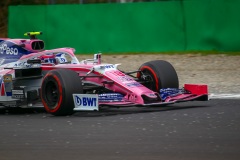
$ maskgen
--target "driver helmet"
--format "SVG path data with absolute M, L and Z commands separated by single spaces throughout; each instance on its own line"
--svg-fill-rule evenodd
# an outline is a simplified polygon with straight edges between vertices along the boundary
M 61 64 L 62 63 L 66 63 L 67 61 L 67 57 L 66 59 L 65 53 L 57 53 L 55 59 L 56 57 L 56 61 Z
M 56 61 L 56 57 L 55 59 L 56 56 L 53 54 L 49 55 L 44 55 L 40 57 L 42 63 L 54 63 L 55 65 Z

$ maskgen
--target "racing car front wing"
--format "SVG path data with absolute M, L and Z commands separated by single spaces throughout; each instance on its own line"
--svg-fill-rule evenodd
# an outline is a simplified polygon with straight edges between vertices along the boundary
M 207 101 L 208 99 L 208 89 L 207 85 L 197 84 L 185 84 L 183 89 L 169 88 L 160 90 L 160 94 L 163 101 L 146 103 L 141 104 L 132 102 L 124 98 L 124 96 L 119 93 L 108 93 L 96 95 L 90 94 L 74 94 L 73 96 L 75 108 L 74 109 L 75 111 L 88 110 L 99 110 L 99 107 L 105 106 L 112 107 L 124 107 L 137 106 L 142 107 L 140 106 L 150 107 L 152 106 L 157 107 L 164 106 L 176 103 L 190 101 Z

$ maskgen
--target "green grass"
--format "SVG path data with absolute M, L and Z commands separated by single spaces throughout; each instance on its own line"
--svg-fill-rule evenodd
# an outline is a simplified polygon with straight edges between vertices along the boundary
M 103 52 L 104 55 L 129 55 L 146 54 L 165 54 L 169 55 L 184 54 L 191 54 L 195 55 L 194 54 L 206 56 L 207 55 L 223 55 L 236 56 L 240 56 L 240 51 L 238 52 L 233 52 L 217 51 L 170 51 L 168 52 L 123 52 L 109 53 L 105 53 Z M 96 53 L 75 53 L 78 55 L 91 55 Z

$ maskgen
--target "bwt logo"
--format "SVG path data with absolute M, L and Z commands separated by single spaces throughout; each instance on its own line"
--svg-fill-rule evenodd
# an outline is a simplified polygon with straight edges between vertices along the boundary
M 115 67 L 112 65 L 105 65 L 105 69 L 110 69 Z
M 89 97 L 80 97 L 77 95 L 75 95 L 75 104 L 79 106 L 97 106 L 97 98 Z

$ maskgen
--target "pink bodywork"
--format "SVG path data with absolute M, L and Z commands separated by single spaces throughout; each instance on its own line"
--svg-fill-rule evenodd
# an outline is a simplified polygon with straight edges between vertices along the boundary
M 89 82 L 99 85 L 103 85 L 110 90 L 114 92 L 124 94 L 124 101 L 118 102 L 104 102 L 99 104 L 124 105 L 157 105 L 182 101 L 188 101 L 193 100 L 200 99 L 208 95 L 207 85 L 195 84 L 185 84 L 184 89 L 190 92 L 171 97 L 168 97 L 165 101 L 159 100 L 160 101 L 155 101 L 151 104 L 145 104 L 142 95 L 144 95 L 150 98 L 156 98 L 159 94 L 153 91 L 142 85 L 131 77 L 125 74 L 117 69 L 117 65 L 101 63 L 101 55 L 97 55 L 99 57 L 91 62 L 85 61 L 78 62 L 78 61 L 74 54 L 74 49 L 70 48 L 59 48 L 61 49 L 47 50 L 42 52 L 34 53 L 21 57 L 20 61 L 33 58 L 39 57 L 46 54 L 54 52 L 64 52 L 69 54 L 72 58 L 76 60 L 76 64 L 58 64 L 54 65 L 50 64 L 43 64 L 41 67 L 43 71 L 51 71 L 49 70 L 64 68 L 73 70 L 77 72 L 80 77 L 84 77 L 83 80 Z
M 29 51 L 34 53 L 24 55 L 15 63 L 8 64 L 1 66 L 0 73 L 4 75 L 5 74 L 13 74 L 13 70 L 3 68 L 10 68 L 16 65 L 26 63 L 28 59 L 38 58 L 45 55 L 53 53 L 62 52 L 66 53 L 72 58 L 73 62 L 70 64 L 42 64 L 41 67 L 43 72 L 47 72 L 51 70 L 56 69 L 64 68 L 73 70 L 77 72 L 83 81 L 91 82 L 100 86 L 103 85 L 108 89 L 114 92 L 124 94 L 124 100 L 120 102 L 109 102 L 101 103 L 99 104 L 126 105 L 155 105 L 166 104 L 181 101 L 186 101 L 198 99 L 208 96 L 207 85 L 187 84 L 183 87 L 190 92 L 188 93 L 180 94 L 172 97 L 168 97 L 164 102 L 160 98 L 159 101 L 155 101 L 152 103 L 145 104 L 145 103 L 142 97 L 143 95 L 147 97 L 152 98 L 161 97 L 158 93 L 151 90 L 141 84 L 128 75 L 125 74 L 117 69 L 117 65 L 111 64 L 106 64 L 101 62 L 101 54 L 95 54 L 93 59 L 91 61 L 85 60 L 79 62 L 75 55 L 74 56 L 75 49 L 71 48 L 62 48 L 50 50 L 33 50 L 31 46 L 34 41 L 42 42 L 38 39 L 12 39 L 4 38 L 3 40 L 11 41 Z
M 73 70 L 79 74 L 79 76 L 86 76 L 86 77 L 82 80 L 87 81 L 96 84 L 100 85 L 105 85 L 105 87 L 114 92 L 122 94 L 126 96 L 124 97 L 125 101 L 123 102 L 114 102 L 114 104 L 128 104 L 132 103 L 137 104 L 144 104 L 144 102 L 141 96 L 145 95 L 149 97 L 156 97 L 157 92 L 154 92 L 137 82 L 131 77 L 118 70 L 113 64 L 104 64 L 97 62 L 99 63 L 87 63 L 71 64 L 49 65 L 42 65 L 42 69 L 43 71 L 47 71 L 55 69 L 65 68 Z M 103 73 L 99 72 L 98 72 L 96 68 L 102 68 Z M 112 67 L 107 69 L 106 70 L 105 66 Z M 90 72 L 87 77 L 87 72 Z M 104 84 L 104 82 L 110 82 L 105 84 Z

